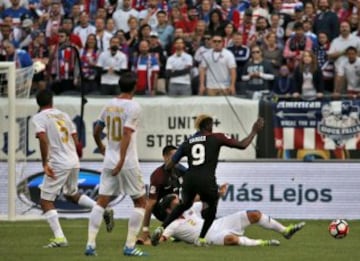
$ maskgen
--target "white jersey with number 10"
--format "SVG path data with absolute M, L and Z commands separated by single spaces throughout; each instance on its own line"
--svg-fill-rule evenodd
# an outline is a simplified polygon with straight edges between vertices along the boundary
M 125 161 L 122 169 L 131 169 L 136 167 L 139 168 L 136 140 L 136 131 L 138 126 L 141 109 L 139 104 L 132 100 L 126 99 L 114 98 L 104 107 L 100 114 L 99 121 L 106 125 L 107 133 L 107 139 L 108 143 L 106 148 L 103 168 L 114 169 L 120 158 L 120 146 L 123 134 L 124 126 L 131 129 L 135 132 L 132 134 Z

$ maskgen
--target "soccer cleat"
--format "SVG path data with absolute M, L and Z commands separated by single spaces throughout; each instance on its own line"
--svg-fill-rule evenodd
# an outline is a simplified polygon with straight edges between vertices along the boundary
M 68 243 L 65 237 L 60 237 L 56 238 L 52 238 L 48 241 L 51 241 L 46 245 L 42 246 L 45 248 L 50 248 L 67 247 L 68 245 Z
M 301 222 L 299 223 L 294 225 L 292 224 L 286 227 L 286 229 L 284 233 L 283 232 L 283 236 L 287 239 L 290 239 L 294 234 L 300 230 L 305 226 L 305 222 Z
M 156 228 L 152 234 L 151 237 L 151 244 L 154 246 L 158 245 L 161 237 L 164 230 L 164 228 L 160 226 L 161 227 Z
M 95 248 L 91 247 L 93 246 L 88 245 L 85 250 L 84 254 L 87 256 L 97 256 L 97 254 Z
M 208 247 L 209 245 L 206 239 L 204 238 L 199 238 L 195 240 L 194 245 L 201 247 Z
M 280 241 L 273 239 L 269 240 L 262 240 L 260 244 L 262 246 L 278 246 L 280 245 Z
M 114 213 L 113 209 L 105 209 L 105 211 L 103 215 L 103 218 L 105 222 L 107 232 L 111 232 L 113 229 L 115 224 L 114 221 Z
M 133 247 L 135 248 L 130 248 L 125 246 L 123 250 L 123 254 L 126 256 L 147 256 L 149 255 L 145 252 L 144 252 L 139 248 Z

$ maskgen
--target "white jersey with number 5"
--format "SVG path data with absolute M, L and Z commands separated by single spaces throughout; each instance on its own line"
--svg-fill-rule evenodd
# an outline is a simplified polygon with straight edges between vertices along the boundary
M 141 110 L 140 106 L 137 102 L 128 99 L 114 98 L 104 107 L 100 115 L 99 120 L 101 122 L 106 126 L 108 143 L 106 147 L 104 162 L 102 167 L 109 169 L 114 169 L 120 158 L 120 147 L 123 134 L 123 128 L 126 127 L 131 129 L 134 131 L 131 137 L 130 143 L 128 147 L 125 161 L 122 169 L 128 169 L 139 168 L 136 140 L 136 132 L 138 125 Z
M 57 109 L 53 108 L 49 108 L 41 111 L 35 115 L 33 117 L 32 121 L 35 127 L 35 132 L 37 137 L 41 133 L 45 133 L 47 136 L 49 144 L 49 154 L 48 152 L 49 160 L 49 164 L 52 168 L 57 169 L 67 169 L 78 168 L 80 167 L 79 160 L 76 150 L 72 134 L 76 133 L 76 129 L 69 115 Z

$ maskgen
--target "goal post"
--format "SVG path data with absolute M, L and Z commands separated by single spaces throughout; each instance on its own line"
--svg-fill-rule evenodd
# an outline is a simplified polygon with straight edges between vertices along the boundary
M 6 183 L 7 193 L 0 195 L 3 197 L 7 197 L 7 213 L 0 213 L 1 219 L 6 219 L 10 221 L 14 221 L 18 219 L 17 214 L 17 181 L 20 174 L 24 171 L 26 162 L 26 155 L 17 156 L 17 151 L 19 147 L 26 151 L 25 145 L 27 147 L 26 136 L 27 129 L 17 128 L 17 105 L 19 98 L 29 98 L 31 89 L 33 73 L 33 66 L 17 69 L 15 62 L 0 62 L 0 96 L 7 105 L 7 121 L 8 123 L 6 127 L 7 137 L 7 142 L 4 134 L 4 147 L 7 147 L 7 159 L 1 159 L 1 161 L 7 162 L 7 173 L 2 173 L 2 181 Z M 5 184 L 1 184 L 3 189 L 5 190 Z M 6 123 L 5 119 L 1 119 Z

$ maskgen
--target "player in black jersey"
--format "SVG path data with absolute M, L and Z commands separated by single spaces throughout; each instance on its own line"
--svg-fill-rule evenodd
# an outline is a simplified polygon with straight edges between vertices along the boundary
M 204 219 L 204 223 L 198 240 L 195 244 L 201 246 L 206 244 L 205 236 L 216 216 L 218 197 L 218 186 L 216 182 L 215 170 L 217 165 L 220 149 L 223 146 L 240 149 L 246 149 L 251 143 L 253 139 L 262 128 L 264 124 L 264 120 L 260 118 L 253 124 L 252 131 L 247 137 L 240 141 L 229 137 L 222 133 L 213 133 L 213 120 L 211 116 L 207 115 L 199 115 L 195 122 L 195 127 L 199 130 L 195 134 L 183 143 L 172 158 L 166 165 L 166 169 L 170 169 L 185 156 L 188 158 L 188 171 L 184 178 L 182 189 L 183 201 L 172 212 L 165 220 L 162 225 L 155 230 L 151 237 L 152 244 L 157 245 L 164 229 L 173 221 L 179 217 L 183 212 L 191 207 L 194 199 L 197 194 L 200 196 L 200 200 L 207 203 L 207 208 L 203 210 L 202 215 Z

